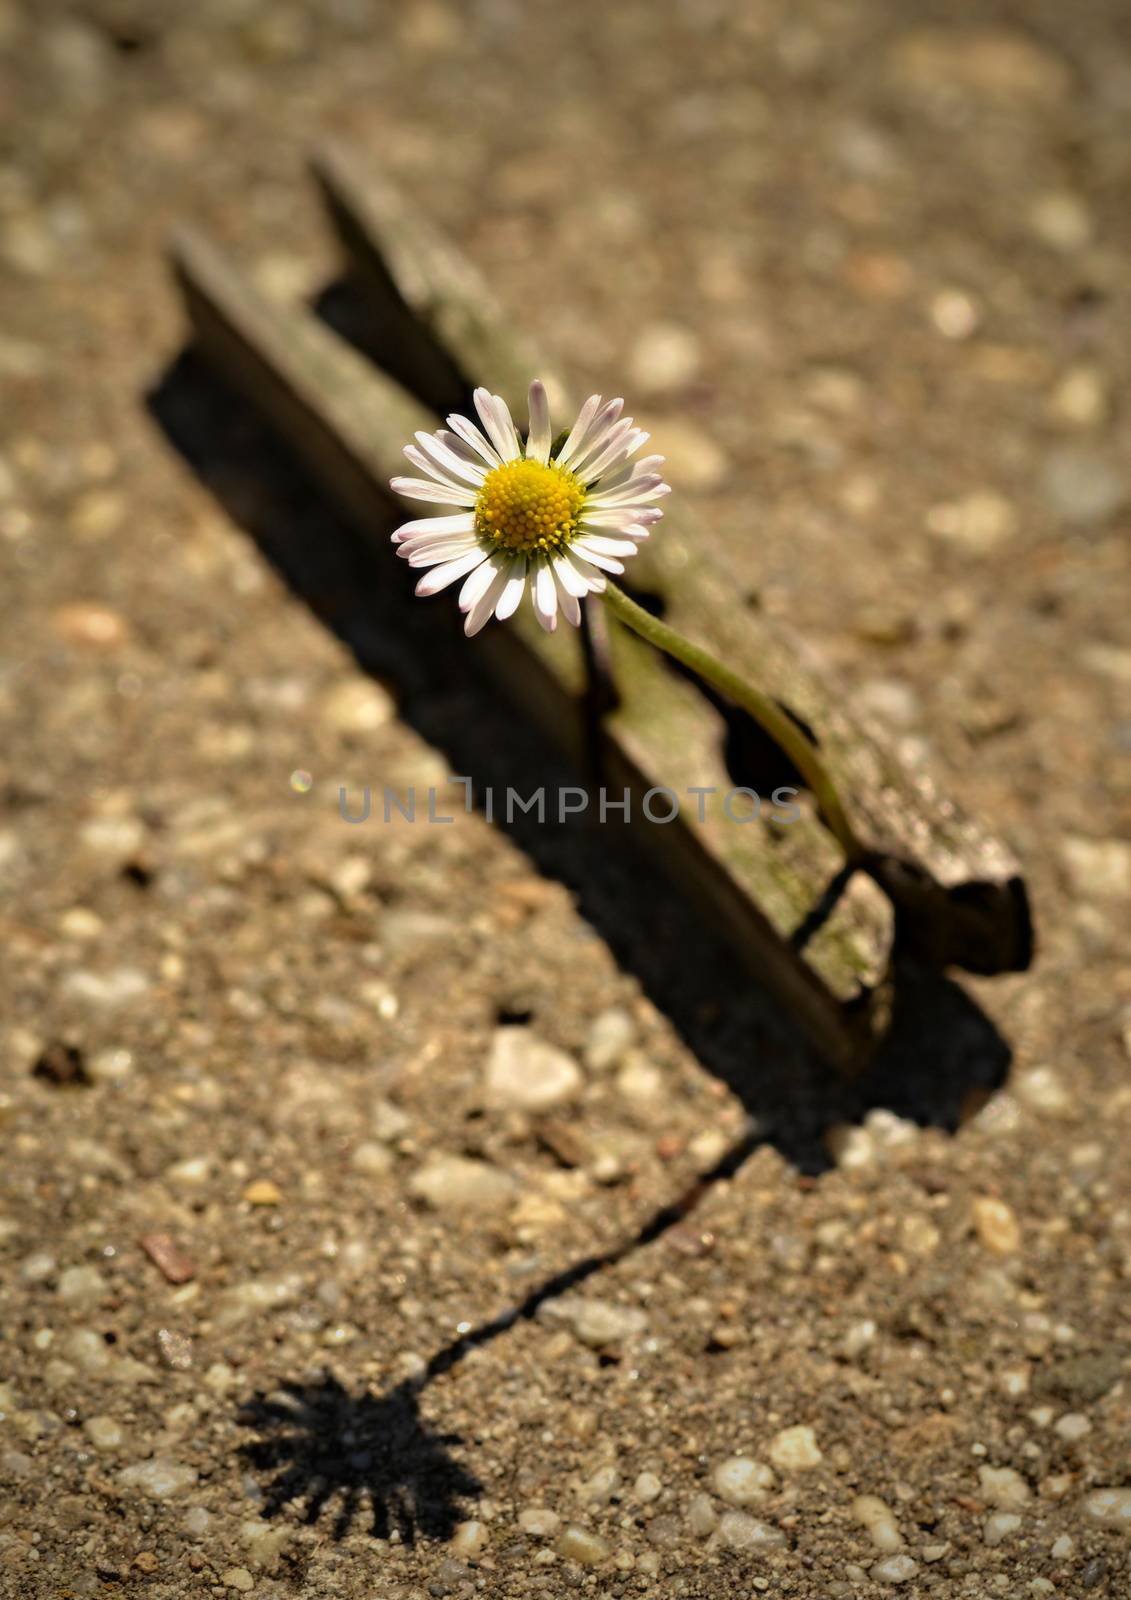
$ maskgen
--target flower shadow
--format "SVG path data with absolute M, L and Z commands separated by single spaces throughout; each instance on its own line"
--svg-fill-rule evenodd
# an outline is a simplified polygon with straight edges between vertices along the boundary
M 302 1520 L 313 1527 L 332 1509 L 332 1537 L 340 1540 L 365 1516 L 373 1536 L 387 1540 L 394 1532 L 409 1546 L 419 1537 L 447 1541 L 466 1514 L 464 1502 L 481 1492 L 481 1482 L 451 1453 L 461 1442 L 459 1435 L 432 1431 L 420 1415 L 419 1386 L 406 1381 L 384 1394 L 350 1393 L 334 1375 L 327 1373 L 305 1382 L 288 1381 L 272 1392 L 256 1394 L 241 1407 L 238 1423 L 260 1435 L 239 1448 L 244 1463 L 264 1475 L 262 1516 L 276 1518 L 291 1502 L 302 1502 Z

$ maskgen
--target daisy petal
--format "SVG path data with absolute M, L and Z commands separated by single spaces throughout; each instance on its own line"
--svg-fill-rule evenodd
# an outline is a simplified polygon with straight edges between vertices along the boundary
M 591 455 L 575 469 L 579 475 L 590 481 L 598 480 L 607 470 L 620 467 L 632 450 L 632 440 L 639 431 L 632 428 L 632 419 L 626 419 L 614 427 L 607 436 L 604 445 L 596 455 Z
M 606 572 L 622 575 L 625 569 L 620 561 L 589 549 L 586 543 L 582 538 L 574 541 L 572 548 L 588 562 Z
M 601 395 L 591 395 L 585 402 L 556 459 L 559 464 L 566 465 L 585 436 L 590 425 L 602 402 Z
M 415 590 L 416 596 L 425 597 L 434 595 L 481 564 L 486 558 L 486 553 L 477 546 L 462 555 L 435 566 L 418 581 Z
M 423 500 L 438 504 L 447 504 L 471 507 L 475 504 L 476 492 L 469 487 L 465 488 L 408 477 L 396 477 L 391 480 L 391 486 L 396 493 L 406 498 Z
M 521 601 L 526 586 L 527 564 L 525 556 L 520 556 L 510 562 L 506 585 L 495 607 L 495 614 L 500 621 L 512 616 Z
M 548 460 L 552 437 L 550 411 L 545 388 L 540 380 L 535 380 L 530 384 L 529 397 L 529 431 L 526 449 L 527 458 L 545 464 Z
M 559 587 L 558 594 L 558 601 L 561 614 L 571 626 L 579 627 L 581 618 L 580 603 L 578 598 Z
M 464 612 L 470 611 L 483 596 L 499 572 L 508 565 L 504 558 L 495 555 L 489 557 L 467 577 L 461 589 L 458 600 L 459 609 Z
M 505 567 L 495 574 L 490 585 L 466 617 L 464 628 L 465 633 L 469 638 L 478 633 L 497 609 L 508 582 L 508 571 Z
M 458 414 L 451 414 L 446 419 L 450 428 L 473 450 L 482 458 L 490 469 L 502 464 L 501 458 L 481 432 L 472 422 Z
M 564 553 L 560 553 L 550 558 L 560 590 L 580 599 L 589 592 L 589 584 Z
M 419 536 L 444 535 L 474 531 L 474 515 L 470 513 L 460 513 L 449 516 L 440 516 L 411 521 L 400 526 L 391 536 L 393 544 L 398 544 Z
M 606 577 L 581 556 L 572 556 L 570 560 L 571 564 L 588 585 L 590 593 L 598 594 L 604 591 L 607 585 Z
M 479 487 L 486 476 L 486 468 L 480 464 L 473 465 L 459 456 L 437 437 L 420 431 L 415 436 L 425 456 L 433 461 L 437 467 L 449 477 Z
M 548 633 L 556 629 L 558 605 L 558 592 L 554 580 L 552 568 L 548 561 L 540 561 L 536 568 L 532 593 L 533 608 L 540 624 Z
M 433 566 L 465 555 L 474 550 L 478 550 L 483 557 L 487 553 L 474 536 L 441 544 L 433 544 L 417 547 L 400 547 L 397 553 L 405 559 L 412 568 Z
M 485 388 L 477 388 L 474 393 L 474 402 L 487 434 L 503 462 L 515 460 L 521 456 L 521 448 L 508 407 L 501 397 L 491 395 Z
M 415 445 L 406 445 L 402 452 L 414 467 L 436 481 L 449 485 L 456 483 L 456 479 L 449 473 L 442 469 Z
M 623 538 L 618 539 L 595 533 L 586 533 L 576 542 L 579 547 L 583 544 L 585 549 L 609 556 L 618 557 L 634 554 L 636 549 L 636 542 Z
M 587 463 L 605 449 L 614 430 L 625 426 L 618 419 L 624 403 L 622 399 L 617 399 L 605 405 L 594 420 L 587 434 L 576 449 L 570 463 L 571 469 L 580 476 L 584 476 L 587 470 Z M 631 419 L 626 419 L 627 428 L 631 428 Z

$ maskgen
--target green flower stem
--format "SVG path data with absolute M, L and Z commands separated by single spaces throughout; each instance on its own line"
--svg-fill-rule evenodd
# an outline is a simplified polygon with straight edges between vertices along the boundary
M 752 717 L 791 760 L 816 800 L 826 824 L 841 845 L 850 864 L 860 863 L 866 853 L 853 831 L 833 781 L 812 741 L 778 704 L 747 683 L 732 670 L 638 605 L 610 581 L 601 595 L 612 614 L 643 639 L 683 664 Z

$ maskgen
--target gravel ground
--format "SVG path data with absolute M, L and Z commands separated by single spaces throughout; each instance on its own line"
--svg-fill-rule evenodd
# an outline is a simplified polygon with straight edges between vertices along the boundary
M 650 4 L 235 0 L 0 0 L 3 449 L 0 453 L 2 1073 L 0 1595 L 311 1598 L 541 1595 L 1115 1597 L 1130 1586 L 1131 966 L 1122 940 L 1131 903 L 1131 644 L 1128 600 L 1131 30 L 1120 5 L 652 0 Z M 637 396 L 738 584 L 818 641 L 853 694 L 1019 850 L 1034 893 L 1041 951 L 1032 973 L 991 982 L 915 984 L 899 1043 L 858 1087 L 834 1085 L 669 892 L 605 837 L 571 829 L 505 833 L 462 811 L 448 827 L 342 823 L 337 786 L 546 773 L 546 757 L 395 598 L 268 436 L 189 361 L 161 247 L 177 216 L 217 232 L 271 294 L 316 291 L 333 273 L 302 163 L 314 138 L 341 135 L 417 194 L 578 382 Z M 662 1209 L 718 1163 L 752 1116 L 762 1132 L 754 1153 L 672 1226 Z

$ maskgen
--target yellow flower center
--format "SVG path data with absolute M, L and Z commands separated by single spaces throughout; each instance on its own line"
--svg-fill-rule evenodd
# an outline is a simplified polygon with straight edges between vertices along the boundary
M 584 484 L 568 469 L 531 460 L 517 460 L 494 469 L 486 476 L 475 503 L 476 529 L 480 537 L 487 538 L 508 551 L 527 553 L 557 550 L 568 544 L 576 533 L 585 495 Z

